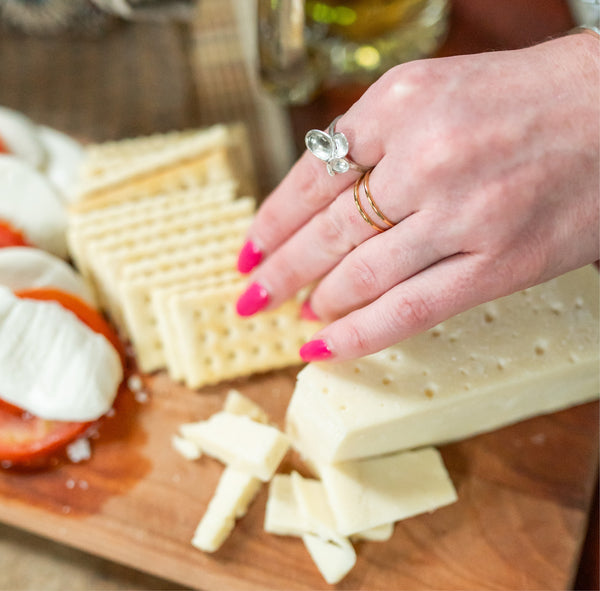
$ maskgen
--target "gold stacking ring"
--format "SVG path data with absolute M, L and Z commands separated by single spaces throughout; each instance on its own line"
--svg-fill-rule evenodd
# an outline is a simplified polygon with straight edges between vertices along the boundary
M 376 204 L 371 193 L 369 185 L 370 174 L 373 169 L 370 169 L 358 178 L 354 184 L 354 202 L 361 216 L 365 221 L 379 232 L 382 232 L 390 227 L 394 225 L 381 211 Z M 385 228 L 380 227 L 368 214 L 363 207 L 360 201 L 360 189 L 361 183 L 370 206 L 378 217 L 386 226 Z

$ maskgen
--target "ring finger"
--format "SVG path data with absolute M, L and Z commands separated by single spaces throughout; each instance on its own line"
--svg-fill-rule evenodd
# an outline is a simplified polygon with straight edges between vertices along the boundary
M 355 186 L 344 191 L 327 207 L 318 213 L 292 236 L 256 270 L 251 279 L 250 295 L 243 294 L 238 303 L 238 312 L 243 315 L 249 315 L 268 307 L 276 307 L 306 285 L 327 274 L 356 247 L 366 241 L 375 240 L 378 231 L 363 219 L 354 201 Z M 373 171 L 370 184 L 371 194 L 376 195 L 379 207 L 393 222 L 406 218 L 416 211 L 418 205 L 405 198 L 401 199 L 392 193 L 398 188 L 388 180 L 394 177 L 394 169 L 385 156 Z M 431 256 L 424 249 L 412 263 L 414 268 L 429 262 Z M 360 201 L 365 212 L 369 212 L 364 193 L 361 188 Z M 389 231 L 377 237 L 376 245 L 381 244 Z M 406 221 L 395 227 L 396 232 Z M 307 243 L 310 247 L 305 253 L 304 249 Z M 375 214 L 369 214 L 375 219 Z

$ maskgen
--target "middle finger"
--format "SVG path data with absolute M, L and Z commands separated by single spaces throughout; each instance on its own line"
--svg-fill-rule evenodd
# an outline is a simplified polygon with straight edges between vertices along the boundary
M 251 278 L 252 302 L 246 306 L 246 294 L 241 295 L 237 310 L 243 315 L 250 315 L 262 309 L 276 307 L 295 294 L 298 290 L 325 275 L 332 269 L 357 246 L 377 235 L 378 231 L 364 220 L 356 206 L 354 199 L 354 185 L 345 190 L 328 206 L 318 213 L 295 233 L 255 271 Z M 370 182 L 371 194 L 376 197 L 378 206 L 394 222 L 404 219 L 416 211 L 418 204 L 397 195 L 398 186 L 389 180 L 395 177 L 393 163 L 385 156 L 372 172 Z M 362 187 L 359 192 L 361 205 L 374 221 L 378 219 L 368 204 Z M 260 294 L 258 301 L 255 294 Z

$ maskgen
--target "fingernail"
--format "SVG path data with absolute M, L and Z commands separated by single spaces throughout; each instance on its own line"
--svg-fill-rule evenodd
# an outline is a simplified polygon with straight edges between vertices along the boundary
M 311 321 L 316 321 L 320 318 L 316 315 L 311 306 L 309 300 L 305 300 L 301 306 L 300 315 L 301 319 Z
M 263 257 L 263 252 L 250 240 L 245 243 L 240 252 L 238 257 L 237 268 L 240 273 L 248 273 L 254 269 L 261 261 Z
M 323 339 L 306 342 L 300 349 L 299 353 L 302 360 L 306 362 L 327 360 L 332 357 L 332 353 Z
M 251 284 L 243 294 L 239 298 L 236 305 L 236 308 L 238 315 L 246 317 L 254 314 L 265 308 L 269 301 L 269 295 L 266 289 L 257 282 Z

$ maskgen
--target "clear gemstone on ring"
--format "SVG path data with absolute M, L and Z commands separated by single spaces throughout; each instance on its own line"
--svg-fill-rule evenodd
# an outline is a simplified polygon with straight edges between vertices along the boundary
M 333 136 L 333 140 L 335 145 L 335 157 L 341 158 L 347 155 L 349 150 L 349 145 L 347 139 L 343 133 L 337 133 Z
M 348 171 L 350 167 L 349 162 L 342 158 L 333 158 L 329 163 L 332 169 L 336 173 L 343 173 Z
M 310 152 L 318 158 L 324 161 L 328 161 L 333 156 L 335 147 L 334 148 L 334 143 L 331 137 L 325 133 L 319 130 L 311 130 L 306 134 L 305 141 L 307 147 Z

